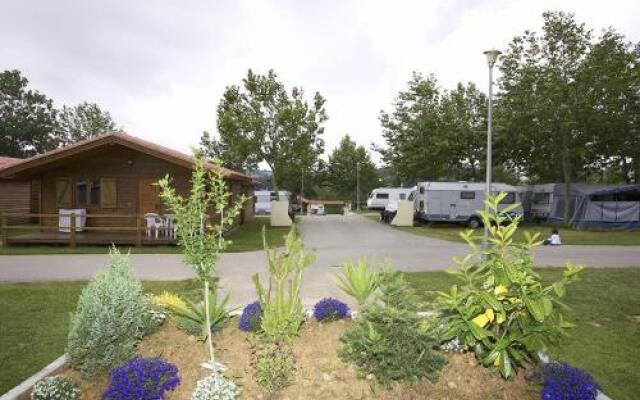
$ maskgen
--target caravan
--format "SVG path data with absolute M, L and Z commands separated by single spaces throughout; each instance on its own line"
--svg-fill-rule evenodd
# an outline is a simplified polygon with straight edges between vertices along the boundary
M 371 210 L 384 210 L 387 206 L 389 202 L 401 200 L 407 200 L 409 196 L 414 188 L 375 188 L 371 193 L 367 201 L 367 208 Z
M 478 214 L 478 210 L 484 209 L 485 189 L 485 183 L 451 182 L 419 182 L 416 191 L 412 196 L 414 203 L 415 218 L 425 222 L 430 221 L 462 222 L 473 228 L 481 227 L 481 219 Z M 505 207 L 519 202 L 516 187 L 500 183 L 494 183 L 491 187 L 492 193 L 504 192 L 508 193 L 501 203 Z M 522 215 L 522 207 L 520 206 L 510 212 L 510 216 Z
M 270 214 L 271 210 L 271 201 L 289 201 L 290 193 L 286 191 L 277 191 L 279 192 L 264 190 L 266 191 L 254 191 L 254 210 L 256 215 L 266 215 Z

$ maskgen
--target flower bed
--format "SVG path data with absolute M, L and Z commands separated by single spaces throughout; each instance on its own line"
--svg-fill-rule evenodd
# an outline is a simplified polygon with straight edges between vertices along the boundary
M 340 338 L 351 323 L 347 319 L 325 324 L 309 321 L 303 325 L 300 336 L 293 340 L 292 348 L 296 364 L 296 372 L 293 384 L 284 389 L 274 398 L 347 399 L 373 398 L 371 386 L 378 392 L 378 399 L 407 399 L 416 398 L 474 400 L 499 399 L 539 399 L 538 391 L 524 380 L 524 373 L 520 374 L 512 381 L 507 381 L 480 365 L 472 354 L 444 354 L 447 360 L 436 385 L 424 380 L 411 384 L 394 384 L 391 389 L 384 389 L 371 379 L 359 378 L 355 365 L 343 363 L 337 355 L 341 345 Z M 165 395 L 166 400 L 189 399 L 197 381 L 209 375 L 209 371 L 199 366 L 203 359 L 203 344 L 178 329 L 171 323 L 167 323 L 157 332 L 140 343 L 138 352 L 144 357 L 160 356 L 177 366 L 181 382 L 176 390 Z M 235 319 L 215 337 L 219 359 L 230 368 L 224 374 L 237 382 L 241 389 L 239 399 L 269 398 L 268 393 L 254 381 L 252 363 L 256 347 L 251 336 L 239 330 Z M 74 378 L 79 384 L 82 392 L 79 400 L 98 400 L 108 385 L 106 374 L 89 381 L 83 380 L 78 372 L 66 366 L 59 374 Z

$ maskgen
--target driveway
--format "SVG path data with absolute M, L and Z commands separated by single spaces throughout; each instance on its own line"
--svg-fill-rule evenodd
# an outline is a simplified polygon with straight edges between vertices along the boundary
M 310 304 L 323 297 L 337 297 L 346 300 L 330 279 L 330 274 L 345 261 L 364 256 L 381 261 L 389 261 L 395 268 L 407 271 L 438 270 L 453 266 L 452 256 L 464 256 L 468 250 L 466 245 L 407 233 L 357 215 L 346 216 L 331 215 L 320 217 L 304 217 L 298 225 L 307 248 L 315 250 L 316 260 L 306 271 L 302 293 L 304 304 Z M 54 281 L 59 280 L 87 280 L 92 278 L 97 270 L 106 264 L 106 255 L 32 255 L 28 256 L 0 256 L 0 282 Z M 562 266 L 567 260 L 595 267 L 640 265 L 640 247 L 620 246 L 562 246 L 538 248 L 535 253 L 536 264 L 542 266 Z M 266 264 L 264 251 L 223 254 L 217 267 L 217 272 L 223 292 L 230 291 L 233 304 L 242 304 L 255 300 L 255 292 L 251 279 L 252 274 L 259 273 L 262 278 L 266 279 Z M 138 276 L 144 280 L 171 280 L 193 278 L 192 270 L 183 264 L 181 254 L 133 254 L 131 260 Z

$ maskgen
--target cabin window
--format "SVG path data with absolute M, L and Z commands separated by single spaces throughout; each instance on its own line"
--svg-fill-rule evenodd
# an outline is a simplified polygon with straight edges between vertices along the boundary
M 70 208 L 72 205 L 72 196 L 71 179 L 67 177 L 62 178 L 56 178 L 56 208 Z
M 389 194 L 387 193 L 377 193 L 376 195 L 376 199 L 389 199 Z
M 94 180 L 91 182 L 90 191 L 90 204 L 93 205 L 100 205 L 100 181 L 98 180 Z
M 515 192 L 507 192 L 505 197 L 500 202 L 500 204 L 513 204 L 517 201 L 516 200 Z
M 400 201 L 401 200 L 405 200 L 406 199 L 406 195 L 405 193 L 401 193 L 399 196 Z
M 75 184 L 75 206 L 78 207 L 86 207 L 87 203 L 87 182 L 85 181 L 80 181 Z
M 460 193 L 460 199 L 471 200 L 475 199 L 475 192 L 473 191 L 463 191 L 461 192 Z
M 101 208 L 105 209 L 117 207 L 117 191 L 116 178 L 100 178 L 100 200 Z

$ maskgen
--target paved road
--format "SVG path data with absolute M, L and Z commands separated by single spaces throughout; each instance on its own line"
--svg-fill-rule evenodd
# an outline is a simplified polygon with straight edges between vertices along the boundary
M 388 260 L 396 268 L 408 271 L 437 270 L 453 266 L 451 259 L 453 255 L 462 256 L 467 252 L 467 245 L 410 234 L 356 215 L 344 217 L 332 215 L 323 217 L 304 217 L 298 226 L 304 238 L 306 247 L 316 250 L 316 262 L 307 269 L 303 288 L 304 302 L 310 304 L 320 298 L 329 296 L 344 298 L 328 277 L 334 268 L 349 259 L 354 260 L 361 256 L 372 257 L 380 261 Z M 92 278 L 97 270 L 106 264 L 106 255 L 36 255 L 32 256 L 0 256 L 0 281 L 14 281 L 86 280 Z M 535 255 L 536 264 L 544 266 L 561 266 L 568 260 L 590 266 L 625 266 L 640 265 L 640 247 L 618 246 L 561 246 L 538 248 Z M 231 292 L 234 305 L 254 300 L 255 292 L 250 277 L 257 272 L 264 278 L 266 268 L 264 251 L 251 252 L 223 254 L 217 268 L 222 288 Z M 139 277 L 146 280 L 171 280 L 191 278 L 193 274 L 188 266 L 184 266 L 181 255 L 171 254 L 131 254 L 132 263 Z

